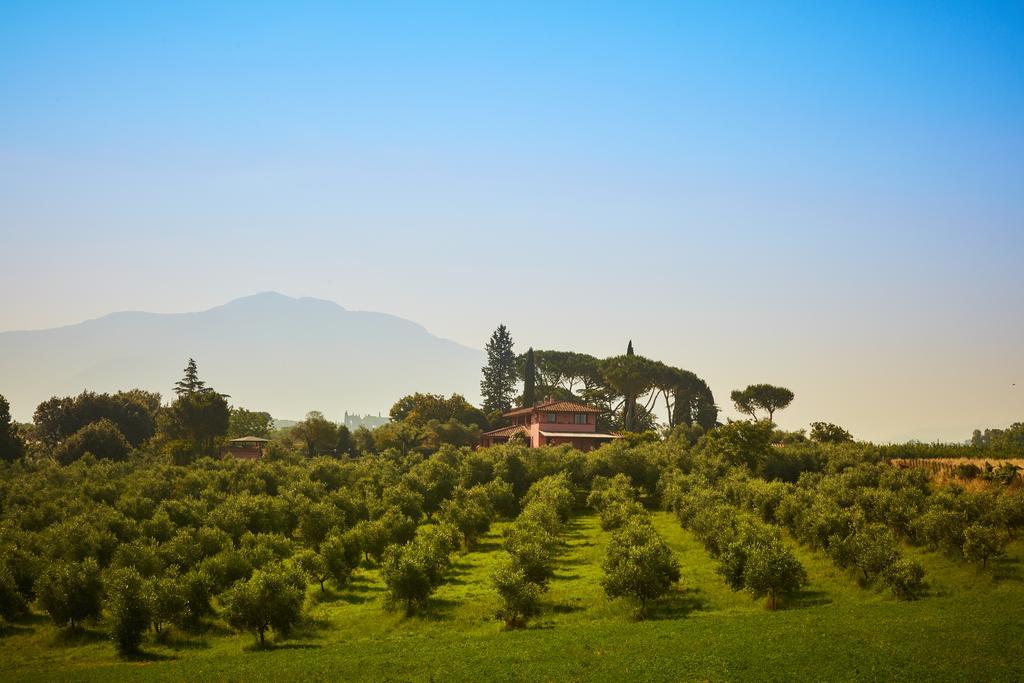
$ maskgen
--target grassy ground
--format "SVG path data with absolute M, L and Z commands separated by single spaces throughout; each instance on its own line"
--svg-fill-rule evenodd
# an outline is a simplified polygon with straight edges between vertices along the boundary
M 702 547 L 668 515 L 656 514 L 656 524 L 682 562 L 680 586 L 644 621 L 634 620 L 635 605 L 606 599 L 600 587 L 600 563 L 607 537 L 590 515 L 575 519 L 568 528 L 566 553 L 546 599 L 545 614 L 525 630 L 504 632 L 492 616 L 497 604 L 486 577 L 501 557 L 499 523 L 474 552 L 459 557 L 451 582 L 442 587 L 424 614 L 409 618 L 382 610 L 382 586 L 375 571 L 363 570 L 349 589 L 320 596 L 318 587 L 310 591 L 310 624 L 269 650 L 253 650 L 253 637 L 230 634 L 215 627 L 201 636 L 183 637 L 163 645 L 145 643 L 146 656 L 132 662 L 119 661 L 102 633 L 87 631 L 68 637 L 41 617 L 0 631 L 0 680 L 120 680 L 125 679 L 204 680 L 354 679 L 487 680 L 781 680 L 1024 680 L 1024 580 L 1021 570 L 1024 542 L 1012 544 L 1010 557 L 987 574 L 935 554 L 915 554 L 927 567 L 931 588 L 928 598 L 904 604 L 872 589 L 860 589 L 852 578 L 815 553 L 798 550 L 812 581 L 807 590 L 774 613 L 742 593 L 732 593 L 722 582 Z

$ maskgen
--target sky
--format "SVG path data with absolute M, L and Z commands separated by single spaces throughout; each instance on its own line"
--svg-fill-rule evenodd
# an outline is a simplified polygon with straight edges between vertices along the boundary
M 776 421 L 790 430 L 824 419 L 878 441 L 967 439 L 974 427 L 1001 427 L 1024 419 L 1024 2 L 855 3 L 605 2 L 428 3 L 357 2 L 77 3 L 4 0 L 0 13 L 0 331 L 65 325 L 118 310 L 194 311 L 263 290 L 331 299 L 348 308 L 387 312 L 417 321 L 438 335 L 479 349 L 499 322 L 508 325 L 519 347 L 572 349 L 601 356 L 621 353 L 631 338 L 638 353 L 692 370 L 707 380 L 730 418 L 729 390 L 762 381 L 789 386 L 797 399 Z

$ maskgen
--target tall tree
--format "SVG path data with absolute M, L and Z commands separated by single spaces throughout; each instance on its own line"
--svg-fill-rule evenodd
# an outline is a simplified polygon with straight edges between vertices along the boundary
M 494 332 L 485 347 L 487 355 L 487 365 L 482 369 L 481 394 L 484 399 L 483 408 L 485 413 L 496 411 L 504 412 L 511 409 L 517 375 L 516 358 L 513 349 L 513 341 L 505 325 L 501 324 Z
M 534 352 L 531 346 L 527 352 L 524 367 L 524 385 L 522 407 L 533 407 L 536 403 L 536 366 L 534 356 Z
M 19 459 L 24 455 L 25 445 L 12 421 L 8 401 L 0 394 L 0 461 L 13 461 Z
M 601 362 L 601 374 L 606 384 L 619 396 L 623 396 L 623 428 L 627 431 L 635 431 L 637 426 L 637 398 L 645 394 L 654 386 L 659 364 L 641 356 L 628 354 L 612 357 Z
M 787 388 L 768 384 L 756 384 L 748 386 L 745 390 L 735 390 L 731 393 L 731 397 L 738 411 L 749 415 L 756 420 L 756 410 L 764 410 L 768 415 L 768 420 L 772 422 L 774 412 L 788 407 L 794 398 L 794 393 Z
M 631 356 L 635 355 L 633 347 L 632 342 L 630 339 L 627 346 L 626 356 Z
M 187 395 L 209 391 L 204 382 L 198 378 L 197 365 L 195 359 L 189 358 L 188 363 L 184 371 L 184 375 L 182 379 L 176 382 L 174 390 L 179 397 Z

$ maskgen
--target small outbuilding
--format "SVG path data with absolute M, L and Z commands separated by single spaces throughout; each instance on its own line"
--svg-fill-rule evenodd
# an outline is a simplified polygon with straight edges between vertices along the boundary
M 229 440 L 226 445 L 221 447 L 220 453 L 223 458 L 231 457 L 232 458 L 246 460 L 258 460 L 263 458 L 266 446 L 269 442 L 268 439 L 252 436 L 245 436 L 238 438 Z

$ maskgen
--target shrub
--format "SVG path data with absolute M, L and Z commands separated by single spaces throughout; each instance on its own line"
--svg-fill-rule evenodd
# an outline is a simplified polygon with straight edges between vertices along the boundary
M 18 589 L 13 572 L 6 563 L 1 563 L 0 568 L 0 618 L 9 621 L 24 613 L 26 606 L 24 599 Z

